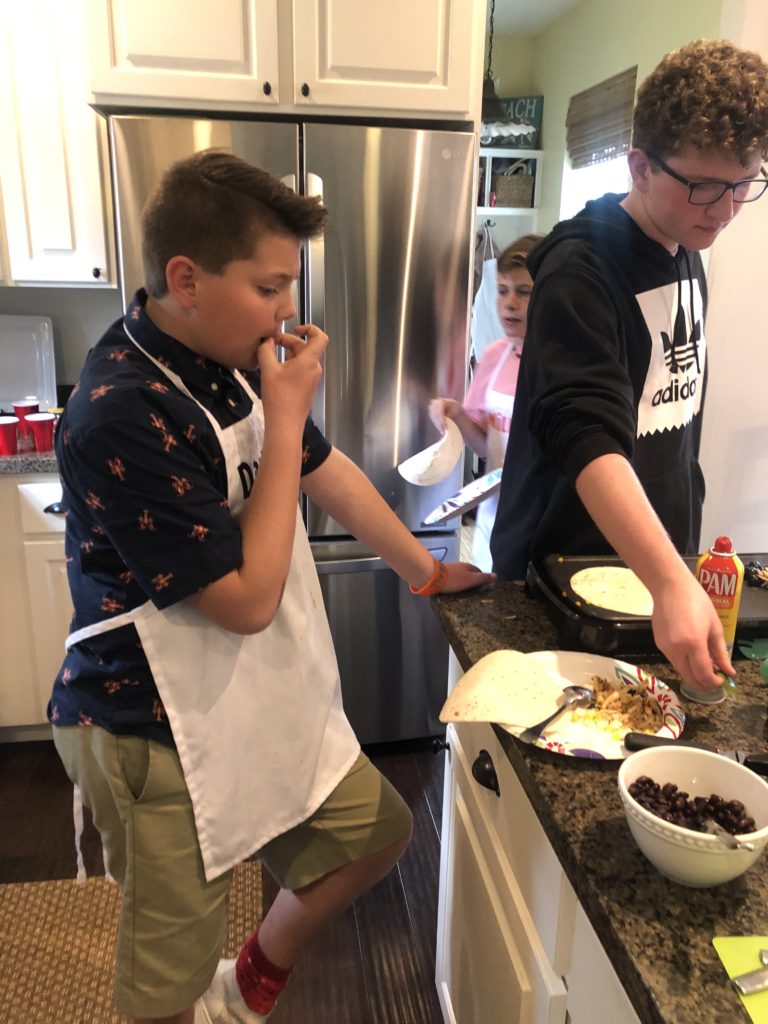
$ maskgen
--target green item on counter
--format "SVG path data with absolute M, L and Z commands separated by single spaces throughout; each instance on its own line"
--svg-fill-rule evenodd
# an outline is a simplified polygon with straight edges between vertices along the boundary
M 761 967 L 760 950 L 768 947 L 768 936 L 744 936 L 742 937 L 714 937 L 712 942 L 729 978 Z M 754 1024 L 768 1024 L 768 990 L 745 996 L 741 995 L 734 990 L 732 995 L 740 1000 L 745 1010 Z
M 768 657 L 768 639 L 759 638 L 751 640 L 740 640 L 737 645 L 741 653 L 746 657 L 752 660 L 763 661 Z

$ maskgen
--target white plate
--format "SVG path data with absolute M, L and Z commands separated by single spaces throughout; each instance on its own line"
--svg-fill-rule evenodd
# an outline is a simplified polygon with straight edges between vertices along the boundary
M 12 403 L 32 394 L 38 398 L 41 412 L 57 405 L 56 382 L 52 321 L 46 317 L 0 315 L 0 408 L 13 414 Z
M 617 685 L 629 686 L 642 681 L 646 683 L 648 691 L 657 700 L 663 716 L 663 723 L 656 735 L 678 740 L 682 732 L 685 720 L 685 712 L 678 696 L 667 684 L 635 665 L 594 654 L 565 651 L 542 651 L 526 655 L 547 668 L 554 679 L 563 688 L 569 685 L 588 685 L 591 677 L 597 675 Z M 623 746 L 622 737 L 589 721 L 579 721 L 580 712 L 577 710 L 565 713 L 548 728 L 536 744 L 540 748 L 568 756 L 597 759 L 623 759 L 627 754 Z M 504 729 L 518 737 L 524 728 L 504 725 Z

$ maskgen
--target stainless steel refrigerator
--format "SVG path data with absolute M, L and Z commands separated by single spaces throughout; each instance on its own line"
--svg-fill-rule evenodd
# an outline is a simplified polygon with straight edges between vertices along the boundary
M 457 560 L 459 544 L 457 524 L 425 531 L 421 525 L 427 513 L 462 485 L 462 465 L 442 484 L 419 488 L 401 479 L 396 467 L 404 459 L 439 440 L 426 410 L 433 395 L 462 396 L 465 387 L 473 215 L 474 136 L 465 132 L 313 122 L 307 123 L 113 114 L 108 116 L 120 283 L 124 304 L 142 283 L 139 211 L 166 165 L 197 150 L 220 146 L 273 173 L 301 192 L 321 195 L 331 217 L 327 233 L 308 247 L 297 297 L 300 320 L 317 323 L 330 337 L 312 416 L 329 440 L 362 468 L 401 520 L 435 557 Z M 304 511 L 338 657 L 346 712 L 363 744 L 432 735 L 442 730 L 437 716 L 446 692 L 448 647 L 427 600 L 414 597 L 394 572 L 309 502 Z

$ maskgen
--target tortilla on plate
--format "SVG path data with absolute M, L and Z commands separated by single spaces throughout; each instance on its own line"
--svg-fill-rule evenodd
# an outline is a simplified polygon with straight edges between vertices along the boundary
M 556 709 L 563 690 L 549 672 L 520 652 L 512 650 L 499 650 L 484 656 L 460 679 L 447 698 L 439 717 L 442 722 L 479 721 L 526 727 L 538 722 Z

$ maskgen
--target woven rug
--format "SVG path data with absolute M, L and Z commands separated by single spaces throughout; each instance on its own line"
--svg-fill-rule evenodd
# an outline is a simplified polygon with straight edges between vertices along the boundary
M 129 1019 L 115 1012 L 112 1003 L 114 956 L 120 900 L 119 888 L 103 878 L 90 878 L 83 887 L 72 880 L 0 885 L 0 1019 L 3 1024 L 122 1024 Z M 228 937 L 223 956 L 233 958 L 259 922 L 262 907 L 261 868 L 257 861 L 237 866 L 229 898 Z

